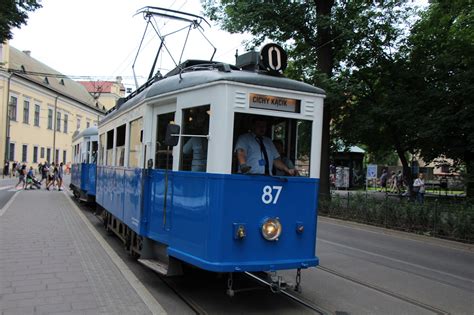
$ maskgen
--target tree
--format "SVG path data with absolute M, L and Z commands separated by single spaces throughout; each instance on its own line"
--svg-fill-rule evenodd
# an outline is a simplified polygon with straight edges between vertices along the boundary
M 0 42 L 2 43 L 12 38 L 12 34 L 11 29 L 16 27 L 20 28 L 22 24 L 26 25 L 28 16 L 28 12 L 31 12 L 43 6 L 37 2 L 39 1 L 29 0 L 2 0 L 0 3 Z
M 250 32 L 254 37 L 253 44 L 257 45 L 268 39 L 274 40 L 287 46 L 293 67 L 289 73 L 292 77 L 326 89 L 328 97 L 325 103 L 323 122 L 323 144 L 321 161 L 320 192 L 324 195 L 329 195 L 329 142 L 331 115 L 338 116 L 339 104 L 348 96 L 341 87 L 340 73 L 342 69 L 352 66 L 352 59 L 357 56 L 363 59 L 363 55 L 369 53 L 365 44 L 371 42 L 383 44 L 387 31 L 402 26 L 404 0 L 384 0 L 377 1 L 351 0 L 275 1 L 270 3 L 263 1 L 204 0 L 203 3 L 206 14 L 213 20 L 219 21 L 222 27 L 229 32 Z
M 411 190 L 413 179 L 408 158 L 409 154 L 413 155 L 418 149 L 418 142 L 417 129 L 422 108 L 416 106 L 417 96 L 416 91 L 419 85 L 414 74 L 408 66 L 407 56 L 400 52 L 389 54 L 381 51 L 372 55 L 373 60 L 365 65 L 361 64 L 351 73 L 347 89 L 353 97 L 344 105 L 344 115 L 339 116 L 338 122 L 340 137 L 351 143 L 363 143 L 367 145 L 370 151 L 378 153 L 395 151 L 403 167 L 403 175 Z
M 474 27 L 474 4 L 472 0 L 437 0 L 432 3 L 419 22 L 414 26 L 410 40 L 410 66 L 420 79 L 419 89 L 416 91 L 418 96 L 418 107 L 425 109 L 420 113 L 418 127 L 419 138 L 418 145 L 421 155 L 425 160 L 430 161 L 438 157 L 443 156 L 454 160 L 455 165 L 464 165 L 467 171 L 467 192 L 468 196 L 474 196 Z

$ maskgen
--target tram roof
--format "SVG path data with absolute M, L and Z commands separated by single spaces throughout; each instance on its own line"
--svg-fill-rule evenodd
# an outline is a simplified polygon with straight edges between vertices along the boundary
M 87 128 L 81 132 L 75 135 L 73 135 L 73 142 L 81 138 L 88 137 L 96 135 L 98 135 L 98 128 L 97 126 L 94 126 Z
M 118 114 L 124 111 L 145 99 L 180 90 L 210 83 L 221 81 L 227 81 L 282 89 L 322 95 L 325 95 L 325 91 L 312 85 L 283 77 L 273 76 L 266 74 L 251 71 L 235 70 L 228 68 L 224 70 L 215 67 L 211 69 L 209 68 L 192 71 L 185 71 L 181 73 L 181 77 L 179 74 L 168 76 L 155 82 L 140 93 L 123 104 L 117 109 L 102 119 L 101 123 L 108 121 Z

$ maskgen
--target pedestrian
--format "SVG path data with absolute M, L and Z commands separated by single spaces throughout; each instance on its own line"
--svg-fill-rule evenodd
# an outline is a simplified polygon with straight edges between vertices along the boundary
M 47 186 L 49 182 L 48 179 L 49 166 L 48 161 L 45 161 L 43 165 L 41 175 L 42 177 L 40 183 L 42 183 L 44 179 L 45 181 L 46 186 Z
M 20 188 L 25 189 L 26 187 L 26 180 L 27 168 L 26 164 L 24 164 L 19 168 L 18 172 L 19 180 L 15 187 L 16 188 L 21 184 L 22 187 Z
M 9 161 L 5 161 L 3 174 L 4 176 L 8 176 L 9 174 Z
M 13 161 L 12 166 L 12 173 L 15 178 L 15 174 L 17 171 L 17 162 L 15 161 Z
M 63 179 L 63 162 L 61 162 L 58 168 L 58 191 L 62 191 Z
M 54 162 L 53 161 L 49 167 L 48 176 L 48 182 L 46 188 L 48 190 L 50 190 L 50 186 L 53 186 L 53 190 L 58 179 L 55 176 L 56 172 L 57 174 L 57 169 Z
M 380 183 L 381 187 L 380 191 L 382 192 L 384 189 L 386 193 L 387 191 L 387 187 L 388 173 L 386 168 L 385 167 L 382 171 L 382 173 L 380 179 Z
M 416 179 L 415 180 L 413 186 L 413 190 L 417 195 L 416 194 L 416 199 L 418 203 L 423 204 L 424 202 L 425 187 L 424 174 L 422 173 L 420 173 L 418 178 Z
M 42 165 L 41 161 L 38 165 L 38 174 L 42 174 L 43 163 Z

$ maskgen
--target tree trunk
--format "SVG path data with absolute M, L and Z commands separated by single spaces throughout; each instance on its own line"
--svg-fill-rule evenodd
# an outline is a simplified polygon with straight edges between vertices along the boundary
M 327 75 L 328 79 L 332 77 L 334 58 L 331 40 L 332 42 L 332 35 L 330 25 L 327 23 L 318 23 L 317 30 L 317 45 L 316 49 L 317 59 L 317 66 L 318 70 Z M 329 198 L 330 194 L 329 169 L 330 128 L 330 123 L 331 117 L 329 104 L 325 102 L 323 118 L 322 143 L 321 153 L 320 178 L 320 198 Z M 316 0 L 314 1 L 318 18 L 321 17 L 323 21 L 328 21 L 331 14 L 331 10 L 334 5 L 334 0 Z
M 396 145 L 396 150 L 403 167 L 403 177 L 405 180 L 408 186 L 408 190 L 407 191 L 412 197 L 413 193 L 413 175 L 411 171 L 411 168 L 405 155 L 406 152 L 398 145 Z

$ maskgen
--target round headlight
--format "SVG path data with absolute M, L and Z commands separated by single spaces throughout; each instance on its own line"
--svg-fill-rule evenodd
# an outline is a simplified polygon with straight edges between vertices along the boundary
M 270 241 L 277 240 L 281 233 L 282 229 L 281 223 L 279 222 L 278 218 L 269 218 L 264 221 L 264 222 L 262 226 L 262 235 L 265 239 Z

